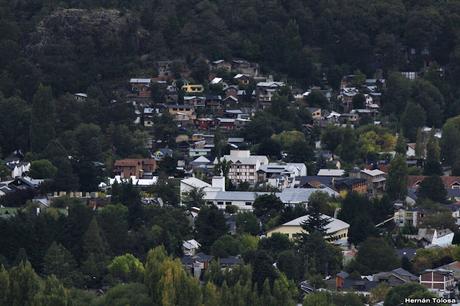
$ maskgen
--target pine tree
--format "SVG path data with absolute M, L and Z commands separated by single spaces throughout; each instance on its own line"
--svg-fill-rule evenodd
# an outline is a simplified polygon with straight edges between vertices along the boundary
M 4 265 L 0 265 L 0 305 L 8 305 L 7 300 L 8 302 L 9 290 L 10 290 L 9 277 L 8 271 L 2 266 Z
M 391 161 L 388 174 L 387 185 L 387 191 L 390 198 L 394 200 L 399 199 L 405 199 L 407 192 L 407 187 L 408 171 L 406 161 L 403 155 L 398 155 Z
M 442 175 L 442 168 L 440 162 L 440 148 L 439 143 L 437 139 L 434 134 L 434 130 L 433 128 L 426 145 L 426 155 L 427 153 L 426 160 L 424 170 L 424 175 Z
M 43 290 L 35 297 L 35 306 L 67 306 L 71 304 L 69 299 L 68 292 L 56 277 L 53 275 L 48 277 L 47 277 L 45 281 Z
M 33 98 L 30 129 L 30 144 L 32 152 L 40 153 L 44 150 L 50 141 L 54 139 L 55 135 L 55 105 L 51 89 L 52 88 L 40 85 L 37 90 Z
M 35 302 L 34 300 L 36 295 L 40 290 L 40 279 L 33 269 L 30 263 L 27 261 L 21 263 L 15 267 L 10 270 L 10 283 L 9 306 L 35 306 Z
M 397 141 L 395 148 L 396 153 L 403 155 L 405 155 L 407 150 L 406 147 L 406 141 L 401 131 L 398 136 Z
M 324 236 L 326 234 L 327 226 L 331 221 L 331 219 L 321 213 L 321 206 L 320 208 L 321 203 L 315 200 L 308 203 L 307 214 L 307 218 L 301 225 L 302 229 L 306 232 L 301 236 L 313 234 L 313 232 L 317 232 Z
M 106 244 L 102 237 L 101 232 L 96 217 L 93 217 L 83 237 L 83 241 L 82 242 L 83 246 L 84 256 L 88 257 L 91 254 L 101 255 L 105 256 L 106 248 Z
M 99 286 L 105 273 L 106 269 L 107 262 L 106 249 L 107 251 L 106 242 L 103 240 L 100 229 L 97 222 L 97 218 L 93 217 L 83 237 L 83 254 L 85 258 L 82 264 L 81 270 L 85 275 L 87 279 L 87 283 L 89 287 L 94 288 Z
M 218 294 L 216 286 L 212 283 L 211 282 L 207 282 L 205 286 L 202 287 L 203 305 L 204 306 L 212 306 L 219 305 L 219 294 Z
M 424 157 L 424 146 L 422 132 L 420 127 L 419 129 L 418 127 L 416 136 L 415 153 L 415 157 L 418 159 L 420 159 Z
M 77 264 L 73 256 L 65 247 L 60 244 L 53 242 L 47 251 L 44 257 L 43 262 L 43 272 L 47 275 L 55 275 L 59 279 L 67 286 L 72 286 L 75 275 L 77 268 Z

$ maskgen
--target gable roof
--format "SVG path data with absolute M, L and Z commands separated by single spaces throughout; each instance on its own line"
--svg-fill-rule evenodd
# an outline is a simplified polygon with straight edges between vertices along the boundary
M 326 232 L 327 234 L 331 234 L 340 230 L 348 229 L 350 226 L 349 224 L 343 221 L 323 214 L 322 217 L 331 221 L 326 227 Z M 306 215 L 301 217 L 300 217 L 285 223 L 281 225 L 284 226 L 294 226 L 296 227 L 301 226 L 302 223 L 308 220 L 309 216 L 310 215 Z

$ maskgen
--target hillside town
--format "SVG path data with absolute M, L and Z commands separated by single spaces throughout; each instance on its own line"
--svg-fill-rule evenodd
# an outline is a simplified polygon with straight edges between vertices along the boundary
M 108 155 L 79 155 L 78 148 L 58 162 L 57 152 L 39 160 L 17 149 L 4 158 L 0 170 L 0 219 L 7 221 L 27 214 L 40 215 L 52 213 L 68 216 L 77 202 L 94 211 L 100 211 L 102 232 L 112 248 L 119 243 L 111 219 L 125 213 L 139 231 L 138 237 L 126 236 L 121 248 L 144 239 L 166 247 L 168 253 L 178 256 L 184 269 L 200 282 L 253 261 L 260 273 L 284 273 L 303 297 L 320 292 L 352 294 L 372 305 L 382 305 L 387 294 L 396 288 L 418 284 L 436 297 L 454 299 L 459 295 L 460 265 L 460 170 L 455 154 L 448 141 L 457 137 L 459 117 L 451 118 L 439 129 L 417 119 L 415 111 L 405 110 L 400 129 L 394 128 L 383 110 L 382 95 L 417 78 L 417 73 L 401 72 L 390 76 L 390 80 L 379 77 L 369 78 L 360 72 L 342 77 L 339 90 L 332 90 L 325 76 L 321 85 L 302 89 L 282 79 L 264 73 L 259 64 L 240 59 L 209 61 L 200 58 L 193 68 L 181 59 L 156 62 L 157 76 L 136 75 L 116 89 L 119 99 L 109 102 L 125 112 L 137 132 L 112 131 L 121 138 Z M 97 130 L 87 127 L 72 139 L 80 147 L 95 146 Z M 173 219 L 145 224 L 144 217 L 148 209 Z M 76 104 L 88 103 L 92 98 L 88 93 L 76 93 L 66 97 Z M 71 182 L 72 171 L 56 167 L 58 163 L 81 167 L 76 184 Z M 103 271 L 94 284 L 107 284 Z M 181 221 L 177 233 L 169 233 L 175 229 L 174 218 Z M 56 152 L 60 149 L 48 145 L 44 151 Z M 129 203 L 125 212 L 119 203 Z M 142 255 L 140 245 L 132 249 Z

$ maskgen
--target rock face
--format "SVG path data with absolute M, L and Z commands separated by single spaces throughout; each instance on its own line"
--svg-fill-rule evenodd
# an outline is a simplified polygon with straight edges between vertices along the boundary
M 58 45 L 67 43 L 76 44 L 93 44 L 97 50 L 109 48 L 120 48 L 122 44 L 129 43 L 130 47 L 137 47 L 146 32 L 140 29 L 138 19 L 131 14 L 113 9 L 97 9 L 93 10 L 77 9 L 60 9 L 47 16 L 37 25 L 36 32 L 32 34 L 31 44 L 29 46 L 31 50 L 38 52 L 51 45 Z

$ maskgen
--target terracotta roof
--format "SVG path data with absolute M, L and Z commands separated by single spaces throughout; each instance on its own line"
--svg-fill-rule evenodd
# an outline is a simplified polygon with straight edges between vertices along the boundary
M 153 159 L 122 159 L 124 160 L 119 160 L 115 161 L 115 166 L 123 167 L 130 166 L 135 166 L 139 164 L 149 165 L 147 164 L 153 165 L 155 164 L 155 160 Z
M 456 183 L 460 185 L 460 176 L 442 176 L 440 177 L 444 184 L 446 189 L 451 189 L 453 184 Z M 428 176 L 408 176 L 408 185 L 406 185 L 410 188 L 417 188 L 419 183 L 420 183 Z

